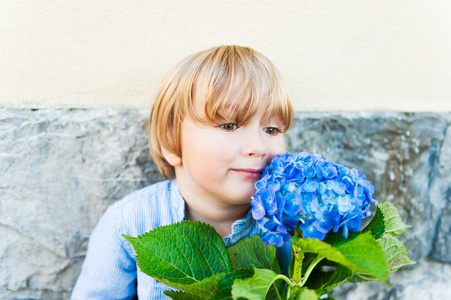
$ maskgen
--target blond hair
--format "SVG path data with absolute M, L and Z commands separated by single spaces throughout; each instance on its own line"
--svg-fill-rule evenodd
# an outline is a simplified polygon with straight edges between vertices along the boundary
M 275 115 L 284 122 L 284 131 L 291 127 L 294 115 L 288 91 L 278 71 L 266 56 L 250 48 L 233 45 L 216 47 L 196 53 L 184 59 L 170 71 L 163 81 L 155 99 L 150 117 L 149 128 L 149 143 L 152 156 L 162 175 L 168 179 L 176 177 L 174 168 L 167 162 L 162 153 L 162 149 L 181 157 L 181 124 L 186 116 L 195 121 L 206 123 L 215 124 L 232 121 L 244 126 L 257 112 L 264 110 L 264 117 L 269 118 Z M 196 113 L 195 104 L 195 98 L 203 99 L 204 113 L 200 115 Z

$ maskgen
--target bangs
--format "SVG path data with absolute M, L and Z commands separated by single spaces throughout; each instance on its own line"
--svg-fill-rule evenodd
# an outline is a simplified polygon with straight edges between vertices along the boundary
M 224 49 L 220 48 L 207 57 L 200 69 L 193 88 L 193 100 L 188 109 L 188 113 L 192 119 L 199 122 L 212 124 L 233 123 L 244 125 L 256 114 L 262 111 L 266 122 L 271 118 L 276 117 L 283 121 L 284 131 L 291 127 L 293 120 L 293 111 L 288 90 L 277 70 L 267 58 L 254 50 L 243 47 L 228 47 Z M 204 105 L 203 115 L 197 115 L 194 105 Z

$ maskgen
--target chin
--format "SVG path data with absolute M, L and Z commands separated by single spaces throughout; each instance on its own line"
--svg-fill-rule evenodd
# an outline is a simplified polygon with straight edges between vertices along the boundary
M 234 202 L 235 203 L 240 203 L 244 204 L 246 203 L 250 203 L 251 199 L 255 192 L 254 182 L 249 182 L 245 184 L 234 185 L 236 186 L 232 189 L 236 192 L 234 193 L 230 193 L 230 200 Z
M 250 198 L 253 196 L 253 192 L 252 194 L 246 195 L 241 196 L 236 198 L 232 200 L 232 202 L 238 205 L 242 204 L 240 205 L 248 204 L 250 203 L 252 199 Z

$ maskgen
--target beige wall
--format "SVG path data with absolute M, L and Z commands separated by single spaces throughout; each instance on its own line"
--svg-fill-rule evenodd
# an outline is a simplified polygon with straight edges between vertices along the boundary
M 291 90 L 296 109 L 304 111 L 366 110 L 412 111 L 451 111 L 451 0 L 427 1 L 339 1 L 224 1 L 205 0 L 193 1 L 157 0 L 145 1 L 102 0 L 84 1 L 39 0 L 31 1 L 14 1 L 0 0 L 0 107 L 33 108 L 88 108 L 105 107 L 148 108 L 159 83 L 169 68 L 186 55 L 205 48 L 221 44 L 238 44 L 251 46 L 265 54 L 279 67 Z

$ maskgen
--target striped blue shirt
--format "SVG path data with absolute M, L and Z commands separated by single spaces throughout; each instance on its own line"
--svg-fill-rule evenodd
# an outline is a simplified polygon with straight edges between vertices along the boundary
M 121 235 L 126 235 L 135 237 L 160 226 L 178 222 L 185 219 L 185 203 L 178 188 L 176 180 L 167 180 L 155 184 L 135 192 L 110 206 L 101 219 L 91 235 L 85 260 L 79 277 L 73 290 L 71 299 L 131 299 L 136 295 L 141 299 L 169 299 L 163 292 L 170 287 L 153 279 L 139 270 L 136 260 L 136 254 L 133 248 Z M 232 226 L 230 235 L 223 239 L 226 246 L 232 245 L 242 238 L 261 233 L 249 211 L 246 218 L 235 222 Z M 283 269 L 286 269 L 289 262 L 291 247 L 288 242 L 280 250 L 278 254 Z

